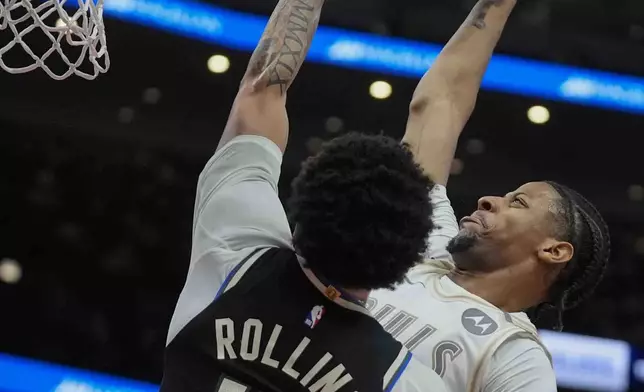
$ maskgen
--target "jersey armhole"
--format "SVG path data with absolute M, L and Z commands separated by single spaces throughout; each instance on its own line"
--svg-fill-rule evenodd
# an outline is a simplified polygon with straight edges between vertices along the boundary
M 411 360 L 412 356 L 410 352 L 403 346 L 401 350 L 396 358 L 386 373 L 383 379 L 383 391 L 388 392 L 392 391 L 394 387 L 401 377 L 408 365 Z
M 240 280 L 243 276 L 252 266 L 266 251 L 271 249 L 266 247 L 259 247 L 253 251 L 236 265 L 233 268 L 228 274 L 223 282 L 220 287 L 215 297 L 215 300 L 228 290 L 235 286 Z

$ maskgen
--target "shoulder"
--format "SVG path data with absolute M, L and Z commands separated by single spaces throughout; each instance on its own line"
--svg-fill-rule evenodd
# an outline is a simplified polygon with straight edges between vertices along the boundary
M 199 185 L 203 185 L 209 177 L 215 177 L 223 179 L 229 178 L 231 174 L 254 169 L 254 171 L 268 171 L 271 176 L 279 177 L 280 168 L 283 156 L 278 146 L 269 139 L 256 135 L 242 135 L 236 137 L 218 149 L 205 166 L 199 178 Z
M 501 391 L 508 392 L 521 391 L 534 392 L 539 391 L 543 392 L 556 391 L 556 382 L 554 370 L 548 356 L 541 345 L 535 341 L 521 336 L 517 336 L 509 339 L 499 346 L 492 357 L 484 378 L 484 392 L 494 392 Z
M 519 358 L 528 359 L 539 364 L 545 364 L 550 369 L 552 369 L 550 361 L 542 346 L 532 339 L 519 335 L 510 338 L 503 343 L 499 347 L 493 355 L 493 359 L 500 360 L 513 361 Z

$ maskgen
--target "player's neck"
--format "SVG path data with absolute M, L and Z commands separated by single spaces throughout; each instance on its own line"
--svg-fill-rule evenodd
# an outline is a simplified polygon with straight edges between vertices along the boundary
M 344 291 L 346 292 L 355 298 L 360 301 L 365 302 L 369 299 L 370 290 L 360 289 L 345 289 Z
M 504 311 L 509 312 L 516 312 L 521 311 L 530 307 L 534 301 L 530 288 L 531 284 L 519 279 L 509 279 L 507 271 L 501 270 L 490 272 L 485 272 L 467 271 L 456 268 L 449 275 L 450 279 L 469 292 L 483 299 Z
M 300 263 L 300 266 L 307 277 L 313 284 L 316 288 L 326 296 L 333 301 L 345 294 L 345 298 L 344 299 L 364 307 L 370 293 L 370 290 L 362 289 L 347 289 L 343 287 L 334 285 L 321 275 L 317 274 L 309 268 Z

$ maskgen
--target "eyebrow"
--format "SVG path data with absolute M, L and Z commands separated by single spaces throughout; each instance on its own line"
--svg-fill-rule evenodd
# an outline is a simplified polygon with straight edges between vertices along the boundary
M 526 194 L 528 193 L 522 192 L 511 192 L 505 195 L 506 198 L 510 198 L 522 195 L 527 196 L 529 197 L 530 196 Z

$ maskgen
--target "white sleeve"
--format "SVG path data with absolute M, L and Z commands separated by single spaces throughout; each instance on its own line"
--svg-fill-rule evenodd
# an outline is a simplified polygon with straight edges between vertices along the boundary
M 397 382 L 390 391 L 393 392 L 447 392 L 446 386 L 440 376 L 434 372 L 431 368 L 427 367 L 412 357 L 412 358 Z
M 260 136 L 245 135 L 236 137 L 215 153 L 203 170 L 198 180 L 194 217 L 191 259 L 187 279 L 176 306 L 168 334 L 167 343 L 194 317 L 213 301 L 232 270 L 244 260 L 253 258 L 243 265 L 249 265 L 263 253 L 255 251 L 259 248 L 277 247 L 292 248 L 290 228 L 284 210 L 277 193 L 277 185 L 280 173 L 282 154 L 278 147 L 270 140 Z
M 268 139 L 260 136 L 245 135 L 236 137 L 217 152 L 209 161 L 199 177 L 195 207 L 193 233 L 193 245 L 191 263 L 203 261 L 205 256 L 215 250 L 234 252 L 256 247 L 291 247 L 291 234 L 285 212 L 278 196 L 277 189 L 281 166 L 282 154 L 277 145 Z M 219 258 L 207 260 L 230 268 L 228 260 Z
M 532 340 L 521 338 L 515 338 L 507 341 L 497 349 L 484 376 L 482 392 L 557 392 L 555 373 L 552 366 L 542 347 Z
M 449 241 L 458 234 L 459 228 L 454 211 L 449 200 L 445 186 L 436 184 L 431 191 L 430 196 L 433 208 L 432 220 L 436 228 L 430 234 L 428 240 L 428 247 L 425 254 L 425 259 L 436 259 L 451 260 L 451 255 L 447 252 L 446 248 Z

